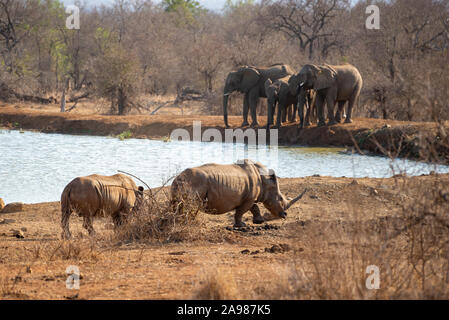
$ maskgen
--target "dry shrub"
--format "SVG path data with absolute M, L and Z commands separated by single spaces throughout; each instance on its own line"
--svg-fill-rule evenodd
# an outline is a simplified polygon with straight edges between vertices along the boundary
M 284 269 L 279 267 L 269 283 L 254 288 L 255 296 L 250 298 L 263 299 L 324 299 L 328 300 L 341 299 L 449 299 L 449 238 L 448 217 L 444 218 L 445 222 L 433 215 L 424 214 L 415 206 L 417 215 L 404 211 L 398 219 L 367 221 L 362 224 L 352 221 L 334 228 L 321 222 L 309 227 L 300 244 L 305 250 L 296 250 L 292 260 Z M 369 266 L 378 266 L 380 273 L 380 288 L 372 290 L 367 288 L 367 282 L 370 275 Z
M 28 297 L 27 295 L 22 293 L 20 289 L 17 288 L 17 283 L 21 281 L 21 277 L 22 276 L 18 275 L 10 279 L 10 276 L 8 276 L 0 278 L 0 297 L 3 299 L 24 299 Z
M 151 195 L 145 198 L 140 209 L 128 218 L 126 223 L 117 232 L 117 239 L 120 241 L 131 242 L 136 241 L 164 243 L 188 241 L 196 240 L 204 238 L 203 230 L 204 222 L 198 214 L 201 211 L 202 207 L 194 196 L 183 200 L 183 206 L 184 210 L 180 212 L 171 205 L 168 195 L 162 195 L 158 197 Z
M 201 284 L 200 286 L 194 294 L 192 298 L 195 300 L 236 300 L 240 298 L 239 291 L 235 279 L 229 271 L 221 270 L 217 270 L 209 273 L 204 280 L 200 282 Z
M 368 220 L 363 218 L 363 211 L 354 206 L 349 206 L 349 216 L 345 220 L 329 223 L 325 221 L 311 221 L 295 241 L 303 250 L 298 250 L 284 272 L 273 276 L 271 283 L 255 289 L 257 299 L 313 299 L 449 299 L 449 184 L 447 178 L 436 174 L 425 177 L 425 183 L 416 178 L 409 178 L 405 174 L 395 175 L 395 183 L 393 189 L 393 201 L 397 203 L 389 215 Z M 367 271 L 368 266 L 378 266 L 380 273 L 380 288 L 373 290 L 367 289 L 367 280 L 370 275 Z M 433 149 L 430 143 L 426 148 Z

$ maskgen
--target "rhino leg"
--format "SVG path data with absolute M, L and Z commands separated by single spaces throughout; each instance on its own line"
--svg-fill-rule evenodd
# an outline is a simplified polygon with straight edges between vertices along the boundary
M 246 225 L 242 220 L 242 218 L 245 212 L 247 212 L 247 210 L 244 210 L 240 208 L 237 208 L 235 212 L 235 216 L 234 217 L 235 221 L 234 223 L 234 227 L 238 228 L 245 227 Z
M 260 210 L 257 204 L 254 204 L 250 210 L 253 215 L 253 223 L 256 224 L 261 224 L 265 222 L 265 221 L 260 212 Z
M 62 239 L 67 240 L 72 238 L 69 227 L 69 221 L 71 213 L 72 213 L 71 210 L 62 214 L 61 225 L 63 230 L 61 235 Z
M 112 217 L 115 228 L 117 229 L 123 224 L 124 220 L 122 215 L 119 211 L 118 213 L 115 213 Z
M 93 217 L 89 215 L 90 216 L 84 216 L 83 219 L 83 226 L 88 232 L 90 237 L 95 235 L 95 231 L 93 227 Z

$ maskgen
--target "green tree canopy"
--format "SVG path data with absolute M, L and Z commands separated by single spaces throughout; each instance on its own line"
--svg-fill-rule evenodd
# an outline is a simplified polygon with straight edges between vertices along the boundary
M 204 11 L 204 9 L 197 0 L 163 0 L 162 5 L 166 12 L 172 12 L 180 10 L 187 12 L 188 12 L 194 16 L 198 14 L 202 11 Z

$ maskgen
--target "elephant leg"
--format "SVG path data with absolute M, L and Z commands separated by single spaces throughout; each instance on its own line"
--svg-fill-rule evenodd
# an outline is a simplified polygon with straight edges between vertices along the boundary
M 292 113 L 292 117 L 290 118 L 290 122 L 292 123 L 296 122 L 297 114 L 297 105 L 296 100 L 291 106 Z
M 276 127 L 279 128 L 280 128 L 282 124 L 281 123 L 284 119 L 286 115 L 285 104 L 284 105 L 283 101 L 279 101 L 278 104 L 278 110 L 276 122 Z
M 344 112 L 344 108 L 346 101 L 339 101 L 338 104 L 338 108 L 336 112 L 335 118 L 336 122 L 341 123 L 342 117 Z
M 271 124 L 272 126 L 274 119 L 274 115 L 275 103 L 272 103 L 268 102 L 267 119 L 267 129 L 271 128 L 270 127 Z
M 293 105 L 289 105 L 287 108 L 287 116 L 288 120 L 290 123 L 293 122 L 293 114 L 294 110 L 293 109 Z
M 345 121 L 345 123 L 351 123 L 353 122 L 352 117 L 353 108 L 359 96 L 359 94 L 358 92 L 355 94 L 349 99 L 348 104 L 348 110 L 347 115 Z
M 280 128 L 283 125 L 281 124 L 287 120 L 287 111 L 284 99 L 279 99 L 278 106 L 278 115 L 276 121 L 276 127 Z
M 250 210 L 253 215 L 253 223 L 256 224 L 261 224 L 265 222 L 264 218 L 263 217 L 260 212 L 260 210 L 257 204 L 254 204 L 251 208 Z
M 244 94 L 243 107 L 243 122 L 241 126 L 244 127 L 249 125 L 248 121 L 249 105 L 249 97 L 248 93 L 246 93 Z
M 93 217 L 90 215 L 85 215 L 83 218 L 83 226 L 88 232 L 90 237 L 95 235 L 95 231 L 93 225 Z
M 304 126 L 304 103 L 302 102 L 298 102 L 298 106 L 297 106 L 299 118 L 300 118 L 300 128 L 303 128 Z
M 325 98 L 322 94 L 318 94 L 317 92 L 316 103 L 318 115 L 318 121 L 319 119 L 318 125 L 319 127 L 324 126 L 325 126 L 324 109 Z
M 287 121 L 287 119 L 290 119 L 291 115 L 291 111 L 289 107 L 290 106 L 285 105 L 282 111 L 282 123 L 288 122 Z
M 304 124 L 306 127 L 311 126 L 310 118 L 311 116 L 311 104 L 310 102 L 306 100 L 306 109 L 305 124 Z
M 348 112 L 346 118 L 345 123 L 352 123 L 352 116 L 353 108 L 356 102 L 360 103 L 359 102 L 361 89 L 361 85 L 358 85 L 356 89 L 349 100 L 348 105 Z
M 333 125 L 337 124 L 336 120 L 335 119 L 335 111 L 336 101 L 336 93 L 330 92 L 329 92 L 326 97 L 326 102 L 328 110 L 328 125 Z
M 251 113 L 252 121 L 251 126 L 254 127 L 258 126 L 257 117 L 257 107 L 259 100 L 259 88 L 257 87 L 250 91 L 248 99 L 249 101 L 249 106 Z

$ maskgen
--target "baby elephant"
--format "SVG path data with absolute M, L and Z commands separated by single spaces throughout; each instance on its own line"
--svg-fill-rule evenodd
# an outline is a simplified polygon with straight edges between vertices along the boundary
M 133 180 L 129 177 L 122 174 L 117 174 L 112 176 L 91 175 L 86 177 L 79 177 L 70 182 L 65 188 L 61 196 L 61 206 L 62 218 L 61 222 L 63 239 L 70 239 L 71 235 L 69 229 L 69 219 L 72 211 L 76 211 L 84 219 L 83 224 L 91 236 L 95 234 L 93 226 L 93 218 L 107 215 L 112 217 L 116 227 L 121 226 L 123 217 L 128 215 L 131 211 L 136 210 L 143 197 L 143 187 L 138 188 Z
M 230 165 L 208 164 L 199 167 L 187 169 L 176 177 L 171 187 L 172 203 L 176 210 L 182 210 L 182 206 L 187 197 L 194 197 L 203 205 L 206 213 L 215 215 L 222 214 L 235 210 L 235 227 L 245 227 L 242 218 L 245 212 L 250 211 L 253 215 L 253 223 L 260 224 L 264 222 L 257 203 L 262 203 L 270 212 L 274 216 L 285 219 L 287 215 L 286 211 L 295 203 L 300 200 L 306 191 L 293 200 L 288 201 L 281 192 L 279 188 L 278 178 L 272 170 L 268 170 L 264 165 L 247 160 L 240 163 Z

